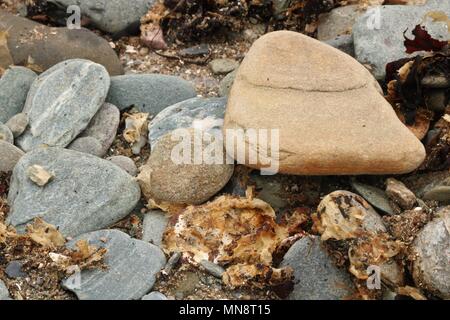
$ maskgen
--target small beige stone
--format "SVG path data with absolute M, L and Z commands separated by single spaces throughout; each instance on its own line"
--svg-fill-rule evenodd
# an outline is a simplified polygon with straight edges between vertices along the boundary
M 354 59 L 334 48 L 302 34 L 289 31 L 280 31 L 267 34 L 256 41 L 240 66 L 229 97 L 225 119 L 224 129 L 279 129 L 279 172 L 283 173 L 303 175 L 398 174 L 410 172 L 417 168 L 425 159 L 425 149 L 421 143 L 398 119 L 392 107 L 380 93 L 380 87 L 368 70 Z M 247 149 L 264 150 L 258 143 L 247 142 Z M 262 163 L 252 164 L 246 156 L 245 164 L 255 168 L 262 168 Z M 260 153 L 258 159 L 264 159 Z
M 27 172 L 28 177 L 36 184 L 41 187 L 47 185 L 54 176 L 46 170 L 41 166 L 37 165 L 33 165 L 33 166 L 28 167 Z

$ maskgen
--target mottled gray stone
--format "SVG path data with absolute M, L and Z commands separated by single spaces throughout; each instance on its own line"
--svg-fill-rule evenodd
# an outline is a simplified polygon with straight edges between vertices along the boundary
M 105 100 L 110 84 L 110 79 L 106 70 L 103 66 L 87 60 L 75 59 L 59 63 L 42 74 L 35 80 L 30 90 L 23 112 L 29 116 L 29 127 L 17 140 L 17 145 L 27 152 L 42 144 L 50 146 L 66 147 L 71 142 L 86 128 Z
M 352 34 L 352 28 L 357 18 L 366 12 L 358 5 L 349 5 L 336 8 L 331 11 L 327 13 L 320 14 L 318 23 L 317 34 L 317 39 L 321 41 L 331 40 L 335 39 L 339 36 Z
M 152 292 L 144 296 L 141 300 L 168 300 L 168 299 L 164 294 L 154 291 L 156 292 Z
M 414 280 L 417 286 L 425 288 L 443 299 L 450 299 L 450 243 L 450 206 L 441 211 L 440 216 L 427 224 L 416 237 L 412 247 L 412 251 L 415 257 L 412 267 L 412 272 Z
M 2 280 L 0 280 L 0 301 L 5 300 L 9 300 L 9 292 L 6 286 Z
M 27 127 L 29 122 L 29 118 L 27 114 L 23 113 L 19 113 L 17 114 L 11 118 L 10 118 L 6 124 L 11 131 L 14 137 L 15 138 L 16 138 L 23 134 Z
M 378 209 L 382 210 L 384 212 L 392 215 L 394 212 L 390 205 L 389 200 L 385 192 L 378 188 L 368 185 L 356 181 L 352 181 L 351 184 L 358 194 L 359 194 L 367 201 L 372 205 Z
M 131 27 L 137 28 L 139 26 L 140 18 L 146 14 L 151 6 L 155 3 L 155 0 L 81 0 L 47 0 L 47 2 L 55 4 L 65 10 L 69 5 L 77 5 L 80 7 L 82 15 L 88 17 L 97 28 L 106 32 L 113 33 L 124 31 Z
M 431 11 L 440 11 L 450 16 L 450 1 L 429 0 L 425 6 L 418 6 L 391 5 L 372 8 L 359 18 L 353 27 L 353 35 L 356 57 L 359 62 L 369 65 L 372 69 L 371 71 L 378 80 L 384 79 L 385 75 L 385 68 L 388 63 L 403 58 L 413 56 L 406 54 L 404 44 L 404 38 L 403 33 L 407 30 L 405 35 L 409 38 L 413 38 L 411 32 L 415 27 L 423 21 L 425 15 Z M 432 37 L 441 40 L 450 40 L 450 34 L 447 29 L 445 22 L 432 22 L 429 18 L 424 24 Z M 379 24 L 377 25 L 375 17 L 379 17 Z
M 0 140 L 7 142 L 11 144 L 14 144 L 14 138 L 13 134 L 9 128 L 9 127 L 1 123 L 0 124 Z
M 322 41 L 325 43 L 339 50 L 344 52 L 353 57 L 355 56 L 354 48 L 353 39 L 351 35 L 340 35 L 333 39 Z
M 445 204 L 450 204 L 450 173 L 448 172 L 441 177 L 436 177 L 429 183 L 420 188 L 419 189 L 417 194 L 425 200 L 434 200 L 439 201 Z
M 10 143 L 3 141 L 0 140 L 0 172 L 8 172 L 12 171 L 19 160 L 24 154 L 24 152 Z
M 9 13 L 5 11 L 0 10 L 0 31 L 8 31 L 8 47 L 15 64 L 24 66 L 28 65 L 30 57 L 33 59 L 33 65 L 44 71 L 50 68 L 56 64 L 63 61 L 76 58 L 90 60 L 103 65 L 111 75 L 118 75 L 123 74 L 123 68 L 117 55 L 110 45 L 108 41 L 88 29 L 84 29 L 52 28 L 42 24 Z
M 153 148 L 149 159 L 146 165 L 142 167 L 141 172 L 137 178 L 141 186 L 142 191 L 146 198 L 161 201 L 177 204 L 200 204 L 206 202 L 221 190 L 231 178 L 234 170 L 234 165 L 219 148 L 223 149 L 223 141 L 214 139 L 211 134 L 192 129 L 178 129 L 182 131 L 169 133 L 163 136 Z M 197 162 L 194 153 L 194 141 L 201 140 L 196 137 L 203 137 L 202 145 L 195 146 L 204 150 L 213 145 L 212 152 L 203 152 L 201 160 Z M 190 149 L 176 154 L 181 145 Z M 181 153 L 192 156 L 187 159 L 182 158 Z M 205 141 L 215 141 L 209 144 Z
M 16 261 L 12 261 L 6 266 L 5 271 L 6 275 L 10 278 L 12 279 L 19 278 L 23 278 L 27 276 L 27 274 L 26 273 L 22 271 L 23 263 L 20 261 L 14 260 Z
M 165 75 L 153 74 L 142 74 L 138 75 L 124 75 L 111 78 L 111 87 L 106 101 L 116 105 L 121 111 L 131 106 L 135 106 L 142 112 L 149 113 L 154 116 L 167 107 L 179 102 L 195 97 L 196 95 L 195 89 L 192 84 L 178 77 Z
M 131 158 L 124 156 L 118 155 L 120 156 L 113 156 L 106 159 L 107 160 L 118 166 L 134 177 L 138 174 L 138 170 L 135 163 Z
M 63 286 L 69 290 L 73 291 L 80 300 L 137 300 L 142 298 L 154 285 L 157 273 L 163 268 L 166 261 L 164 254 L 158 247 L 140 240 L 133 239 L 129 235 L 117 230 L 100 230 L 79 236 L 68 243 L 67 247 L 73 249 L 78 241 L 83 239 L 88 240 L 90 245 L 105 248 L 108 250 L 105 256 L 104 261 L 108 268 L 107 270 L 96 269 L 90 270 L 83 270 L 79 275 L 81 280 L 77 287 L 76 274 L 63 281 Z
M 23 67 L 12 67 L 6 71 L 0 79 L 0 122 L 6 123 L 9 119 L 23 110 L 28 93 L 33 82 L 37 76 L 33 71 Z
M 153 210 L 145 214 L 143 222 L 143 234 L 142 239 L 143 241 L 152 243 L 157 246 L 161 246 L 162 241 L 164 233 L 168 224 L 169 219 L 167 215 L 163 212 L 158 210 Z
M 221 130 L 222 128 L 226 105 L 226 98 L 211 98 L 207 99 L 201 98 L 194 98 L 180 102 L 165 109 L 156 116 L 149 124 L 149 142 L 153 147 L 159 139 L 166 134 L 176 129 L 183 128 L 193 128 L 193 127 L 205 129 L 207 131 L 210 129 L 217 129 Z
M 108 103 L 104 103 L 100 109 L 80 136 L 81 137 L 91 137 L 96 139 L 101 144 L 101 149 L 100 156 L 104 156 L 108 151 L 114 140 L 116 136 L 120 121 L 120 113 L 119 109 L 115 106 Z
M 200 263 L 200 264 L 206 271 L 212 275 L 217 278 L 222 278 L 222 276 L 225 271 L 225 269 L 219 265 L 214 263 L 207 260 L 202 260 Z
M 211 70 L 214 74 L 227 74 L 231 72 L 239 67 L 239 63 L 236 61 L 232 59 L 213 59 L 209 64 L 209 66 Z
M 15 167 L 12 176 L 8 199 L 11 210 L 7 218 L 8 223 L 21 229 L 35 218 L 39 216 L 45 221 L 58 227 L 64 236 L 73 236 L 107 227 L 123 218 L 131 212 L 140 199 L 140 190 L 138 184 L 124 171 L 110 162 L 94 156 L 70 150 L 58 148 L 38 148 L 24 155 Z M 39 165 L 54 176 L 53 180 L 44 187 L 40 187 L 31 181 L 27 175 L 27 169 L 33 165 Z
M 75 139 L 68 147 L 68 149 L 100 157 L 104 155 L 102 148 L 102 146 L 98 140 L 92 137 L 82 137 Z
M 337 268 L 318 237 L 308 236 L 297 241 L 289 250 L 285 255 L 280 267 L 285 267 L 290 266 L 294 271 L 294 289 L 287 298 L 291 300 L 341 300 L 354 294 L 355 290 L 349 274 L 343 269 Z
M 228 96 L 229 93 L 234 82 L 237 72 L 237 70 L 234 71 L 228 74 L 220 81 L 219 88 L 219 95 L 222 97 Z

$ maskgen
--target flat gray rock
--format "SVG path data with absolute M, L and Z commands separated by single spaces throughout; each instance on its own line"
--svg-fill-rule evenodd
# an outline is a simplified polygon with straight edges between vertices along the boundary
M 416 258 L 413 263 L 412 268 L 412 272 L 416 285 L 424 288 L 430 291 L 434 294 L 446 300 L 450 299 L 450 266 L 449 262 L 450 256 L 450 206 L 441 211 L 440 217 L 435 219 L 427 224 L 416 237 L 412 247 L 412 251 Z
M 193 127 L 205 129 L 205 131 L 212 129 L 217 129 L 221 130 L 222 128 L 226 105 L 226 98 L 211 98 L 207 99 L 201 98 L 194 98 L 180 102 L 165 109 L 156 116 L 149 124 L 149 142 L 153 147 L 159 139 L 166 134 L 176 129 L 183 128 L 193 128 Z
M 9 119 L 23 110 L 28 93 L 33 82 L 37 76 L 34 72 L 29 69 L 22 67 L 12 67 L 6 70 L 6 71 L 0 79 L 0 122 L 6 123 Z
M 403 34 L 407 29 L 406 37 L 413 39 L 411 31 L 424 20 L 426 14 L 431 11 L 441 11 L 450 17 L 450 1 L 429 0 L 425 6 L 390 5 L 372 8 L 365 14 L 357 19 L 357 21 L 353 27 L 353 35 L 356 58 L 360 63 L 369 65 L 372 69 L 371 71 L 377 80 L 383 80 L 385 76 L 385 68 L 388 63 L 399 59 L 414 56 L 406 54 L 404 44 L 404 38 Z M 424 24 L 433 38 L 441 40 L 450 40 L 450 34 L 447 29 L 445 22 L 432 22 L 428 18 Z M 373 23 L 377 15 L 379 18 L 379 24 Z
M 234 82 L 237 72 L 237 70 L 231 72 L 224 77 L 220 82 L 219 87 L 219 96 L 224 97 L 228 96 L 229 93 Z
M 0 280 L 0 301 L 5 300 L 9 300 L 9 292 L 6 286 L 3 282 L 4 281 Z
M 34 82 L 30 90 L 23 112 L 29 116 L 29 127 L 17 140 L 17 145 L 26 152 L 40 145 L 63 147 L 68 145 L 86 128 L 105 100 L 110 84 L 110 79 L 108 73 L 104 67 L 88 60 L 75 59 L 66 61 L 56 65 L 40 75 Z
M 384 190 L 365 184 L 356 181 L 352 181 L 351 184 L 356 191 L 361 196 L 372 205 L 378 209 L 382 210 L 385 213 L 392 215 L 394 212 L 390 205 L 389 200 Z
M 336 267 L 318 237 L 310 236 L 298 240 L 289 250 L 285 255 L 280 267 L 285 267 L 290 266 L 294 271 L 294 289 L 287 298 L 291 300 L 341 300 L 351 296 L 356 291 L 349 275 L 345 270 Z
M 58 148 L 38 148 L 26 154 L 14 168 L 8 198 L 11 210 L 6 221 L 21 230 L 36 217 L 40 217 L 45 221 L 58 227 L 64 236 L 73 236 L 107 227 L 125 217 L 134 209 L 140 198 L 140 190 L 138 185 L 129 174 L 110 162 L 94 156 L 70 150 Z M 28 178 L 27 169 L 34 165 L 39 165 L 55 177 L 44 187 L 40 187 Z
M 82 15 L 88 17 L 97 28 L 106 32 L 113 33 L 117 33 L 125 30 L 133 26 L 137 29 L 139 25 L 140 18 L 146 14 L 151 6 L 155 3 L 155 0 L 81 0 L 47 0 L 47 2 L 55 4 L 65 10 L 69 5 L 77 5 L 80 7 Z
M 111 103 L 123 110 L 131 106 L 137 107 L 141 112 L 145 112 L 155 116 L 165 108 L 174 104 L 191 98 L 196 97 L 196 91 L 192 84 L 178 77 L 165 75 L 153 74 L 143 74 L 139 75 L 124 75 L 111 78 L 111 87 L 107 98 L 107 102 Z
M 24 152 L 10 143 L 0 140 L 0 172 L 8 172 L 12 171 L 17 163 L 24 154 Z
M 152 210 L 146 213 L 144 217 L 143 224 L 143 232 L 142 241 L 149 242 L 157 246 L 161 246 L 163 236 L 169 221 L 169 217 L 163 212 L 158 210 Z
M 78 299 L 83 300 L 137 300 L 142 298 L 154 285 L 157 273 L 164 267 L 166 260 L 162 250 L 151 244 L 132 238 L 128 235 L 118 230 L 101 230 L 94 232 L 82 235 L 74 239 L 67 244 L 67 247 L 74 249 L 77 241 L 84 239 L 88 240 L 90 245 L 105 248 L 108 250 L 105 256 L 104 261 L 108 268 L 107 270 L 93 269 L 95 270 L 85 270 L 80 273 L 74 275 L 63 281 L 63 286 L 77 295 Z
M 79 137 L 90 137 L 94 138 L 99 142 L 101 146 L 101 150 L 100 155 L 103 156 L 107 153 L 113 142 L 116 136 L 120 121 L 120 113 L 119 109 L 115 106 L 108 103 L 104 103 L 100 109 L 96 114 L 87 127 Z
M 108 41 L 88 29 L 69 29 L 65 27 L 59 28 L 48 27 L 25 18 L 14 15 L 0 9 L 0 31 L 8 31 L 8 47 L 15 65 L 27 66 L 30 58 L 34 60 L 33 64 L 40 70 L 44 71 L 50 68 L 56 64 L 63 61 L 76 58 L 90 60 L 103 65 L 111 75 L 118 75 L 123 74 L 123 68 L 117 55 L 110 45 Z

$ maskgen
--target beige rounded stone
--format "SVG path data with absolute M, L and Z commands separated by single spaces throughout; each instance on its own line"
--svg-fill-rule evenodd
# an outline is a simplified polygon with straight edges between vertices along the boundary
M 227 164 L 226 154 L 221 145 L 219 146 L 223 151 L 215 155 L 218 148 L 211 152 L 208 152 L 209 141 L 215 141 L 209 133 L 192 129 L 179 129 L 168 133 L 162 137 L 154 147 L 147 164 L 141 167 L 141 171 L 137 178 L 145 197 L 156 201 L 174 204 L 200 204 L 209 200 L 223 188 L 230 179 L 234 171 L 234 164 Z M 186 153 L 187 157 L 183 158 Z
M 299 33 L 288 31 L 280 31 L 267 34 L 255 42 L 240 67 L 230 93 L 226 112 L 224 129 L 278 129 L 280 138 L 279 173 L 306 175 L 386 174 L 397 174 L 411 172 L 421 164 L 425 157 L 425 149 L 419 140 L 400 122 L 391 106 L 383 97 L 379 85 L 366 68 L 351 57 L 334 48 Z M 260 151 L 260 146 L 247 140 L 247 148 Z M 251 164 L 247 153 L 246 164 L 255 168 L 262 168 L 261 162 Z

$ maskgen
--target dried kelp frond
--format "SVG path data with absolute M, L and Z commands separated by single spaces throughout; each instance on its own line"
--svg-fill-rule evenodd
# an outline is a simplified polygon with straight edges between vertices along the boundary
M 234 263 L 261 263 L 269 266 L 272 261 L 272 254 L 282 240 L 288 237 L 287 229 L 276 224 L 274 210 L 266 203 L 258 199 L 237 198 L 230 196 L 221 196 L 215 200 L 202 206 L 189 206 L 176 218 L 174 225 L 167 230 L 164 240 L 166 252 L 182 251 L 191 253 L 191 259 L 199 263 L 203 260 L 207 260 L 224 265 Z
M 367 235 L 353 240 L 349 250 L 349 255 L 350 266 L 349 271 L 356 277 L 361 280 L 366 280 L 368 277 L 367 271 L 368 267 L 373 265 L 382 267 L 386 263 L 403 251 L 404 247 L 400 241 L 394 240 L 386 233 L 374 234 L 368 233 Z
M 68 299 L 72 296 L 61 287 L 61 281 L 73 272 L 88 269 L 105 267 L 103 261 L 107 249 L 98 249 L 82 242 L 75 251 L 64 246 L 65 240 L 56 227 L 47 223 L 41 219 L 36 219 L 32 224 L 27 226 L 27 234 L 18 234 L 14 228 L 3 223 L 0 215 L 0 248 L 2 255 L 2 264 L 7 264 L 12 261 L 20 261 L 23 271 L 27 274 L 26 278 L 9 279 L 5 278 L 5 283 L 14 299 Z
M 313 217 L 314 223 L 314 230 L 320 234 L 323 241 L 330 240 L 328 239 L 343 240 L 356 238 L 364 233 L 363 223 L 370 205 L 361 197 L 346 191 L 337 191 L 326 196 L 319 205 L 317 212 Z
M 287 8 L 280 13 L 275 7 L 272 0 L 185 0 L 178 1 L 167 0 L 160 0 L 141 20 L 141 30 L 144 42 L 151 43 L 161 36 L 160 32 L 164 32 L 164 36 L 169 40 L 196 41 L 214 35 L 223 30 L 241 32 L 248 23 L 250 18 L 267 23 L 274 22 L 274 29 L 284 29 L 291 28 L 302 32 L 306 24 L 320 13 L 331 10 L 338 2 L 334 0 L 292 0 Z M 158 40 L 158 46 L 162 46 L 163 41 Z
M 424 28 L 419 25 L 414 29 L 415 40 L 405 39 L 406 51 L 410 53 L 417 51 L 431 51 L 425 55 L 420 55 L 413 58 L 403 59 L 389 63 L 386 67 L 386 80 L 388 83 L 388 93 L 387 100 L 404 115 L 406 124 L 411 126 L 415 124 L 418 110 L 428 107 L 427 98 L 434 89 L 425 84 L 423 80 L 427 78 L 438 77 L 446 79 L 447 83 L 450 82 L 450 51 L 448 42 L 440 41 L 432 38 Z M 445 97 L 444 106 L 449 103 L 450 95 L 450 88 L 442 88 L 445 93 Z
M 294 214 L 282 224 L 277 224 L 275 220 L 275 213 L 270 205 L 261 200 L 252 198 L 250 193 L 247 198 L 242 198 L 224 195 L 209 203 L 198 206 L 190 206 L 179 213 L 172 216 L 171 223 L 165 234 L 163 242 L 166 253 L 181 251 L 192 263 L 199 263 L 204 259 L 228 267 L 224 282 L 233 287 L 244 285 L 278 285 L 286 280 L 290 273 L 285 270 L 277 270 L 272 268 L 274 254 L 283 242 L 290 236 L 290 232 L 298 232 L 298 227 L 306 218 L 300 213 Z
M 27 226 L 27 234 L 31 240 L 37 243 L 46 248 L 55 249 L 55 248 L 62 247 L 65 243 L 65 239 L 55 226 L 52 225 L 45 222 L 40 218 L 36 218 L 32 224 Z
M 420 168 L 420 170 L 440 171 L 444 170 L 448 170 L 450 167 L 450 108 L 447 108 L 447 110 L 443 117 L 438 121 L 434 127 L 437 131 L 437 134 L 429 140 L 427 144 L 426 143 L 427 156 Z
M 131 144 L 133 154 L 139 154 L 141 150 L 146 144 L 147 142 L 149 114 L 147 113 L 135 113 L 131 114 L 125 114 L 125 129 L 123 133 L 123 136 L 126 141 Z
M 378 266 L 381 270 L 381 277 L 384 282 L 392 286 L 403 285 L 404 277 L 404 269 L 393 258 L 403 252 L 403 243 L 392 238 L 386 231 L 379 216 L 374 210 L 364 199 L 357 195 L 346 191 L 335 191 L 324 198 L 318 208 L 318 213 L 313 217 L 314 223 L 314 230 L 318 232 L 325 243 L 330 254 L 335 257 L 339 265 L 347 265 L 350 272 L 359 280 L 366 280 L 368 276 L 367 271 L 369 266 Z

